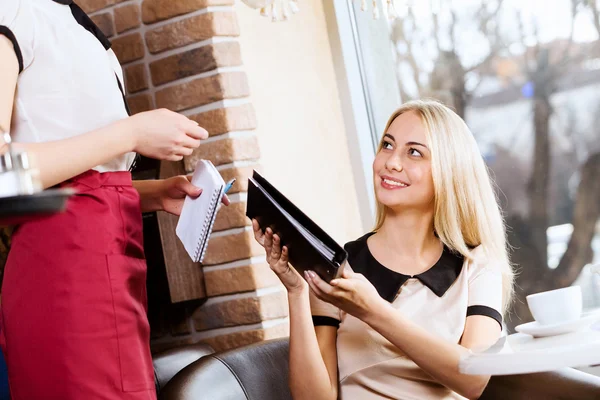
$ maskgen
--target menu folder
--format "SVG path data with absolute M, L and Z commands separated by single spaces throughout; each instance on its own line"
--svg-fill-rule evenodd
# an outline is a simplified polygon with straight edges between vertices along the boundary
M 341 275 L 344 263 L 348 256 L 347 252 L 324 231 L 262 176 L 255 170 L 248 183 L 248 195 L 246 215 L 251 219 L 256 219 L 263 231 L 269 226 L 281 239 L 281 243 L 288 248 L 289 262 L 302 276 L 305 270 L 312 270 L 328 283 Z

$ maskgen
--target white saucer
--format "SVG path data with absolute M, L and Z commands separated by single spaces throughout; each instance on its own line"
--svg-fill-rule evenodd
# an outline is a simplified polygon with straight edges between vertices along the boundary
M 584 312 L 580 318 L 576 320 L 563 322 L 554 324 L 543 325 L 536 321 L 531 322 L 519 325 L 515 327 L 516 331 L 521 333 L 528 334 L 536 338 L 541 337 L 553 336 L 572 332 L 586 328 L 596 321 L 600 320 L 600 310 L 593 310 L 588 312 Z

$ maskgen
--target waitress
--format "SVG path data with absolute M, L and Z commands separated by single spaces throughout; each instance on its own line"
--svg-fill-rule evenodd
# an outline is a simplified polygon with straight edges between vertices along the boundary
M 166 110 L 156 110 L 129 117 L 122 89 L 122 71 L 107 39 L 80 8 L 69 0 L 0 0 L 0 131 L 10 131 L 16 146 L 28 152 L 37 162 L 43 187 L 72 187 L 78 192 L 70 201 L 65 213 L 21 225 L 15 230 L 2 288 L 1 340 L 8 367 L 12 400 L 51 399 L 70 400 L 119 399 L 144 400 L 156 398 L 149 342 L 149 326 L 147 318 L 146 267 L 143 250 L 141 213 L 160 210 L 179 214 L 185 195 L 198 196 L 201 192 L 183 176 L 160 181 L 132 181 L 129 171 L 136 152 L 155 159 L 176 161 L 193 152 L 208 133 L 185 116 Z

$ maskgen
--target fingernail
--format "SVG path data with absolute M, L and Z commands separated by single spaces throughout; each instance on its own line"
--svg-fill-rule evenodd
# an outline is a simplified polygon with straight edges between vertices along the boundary
M 304 271 L 304 275 L 307 280 L 310 280 L 311 279 L 310 274 L 306 271 Z
M 308 271 L 308 275 L 309 274 L 311 278 L 315 278 L 316 276 L 316 274 L 312 271 Z

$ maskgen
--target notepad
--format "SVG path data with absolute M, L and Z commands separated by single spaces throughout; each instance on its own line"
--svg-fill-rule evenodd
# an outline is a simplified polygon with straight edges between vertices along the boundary
M 347 259 L 347 252 L 322 229 L 263 177 L 256 170 L 248 182 L 248 197 L 246 214 L 249 218 L 257 220 L 263 230 L 269 227 L 281 237 L 282 244 L 288 247 L 290 264 L 301 273 L 307 270 L 312 270 L 327 282 L 340 276 L 344 263 Z
M 195 262 L 202 262 L 213 227 L 219 206 L 225 190 L 225 182 L 215 167 L 210 161 L 204 160 L 200 160 L 197 164 L 191 182 L 196 187 L 202 188 L 202 194 L 196 198 L 186 197 L 183 207 L 176 229 L 176 234 L 181 241 L 190 257 Z

